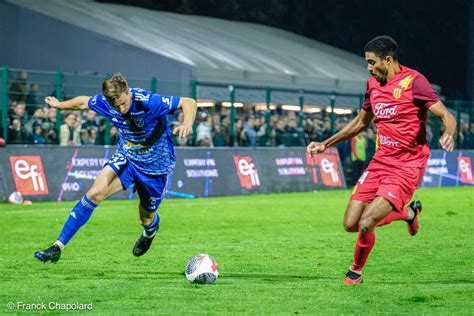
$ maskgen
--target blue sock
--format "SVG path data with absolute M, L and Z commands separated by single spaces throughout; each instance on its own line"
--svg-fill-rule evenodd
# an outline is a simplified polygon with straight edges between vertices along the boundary
M 58 240 L 65 246 L 75 234 L 89 219 L 97 205 L 87 198 L 85 195 L 74 207 L 71 212 L 59 236 Z
M 159 226 L 160 218 L 158 214 L 156 212 L 154 218 L 150 224 L 146 226 L 144 226 L 144 230 L 143 235 L 144 237 L 149 238 L 154 237 L 154 236 L 158 230 Z

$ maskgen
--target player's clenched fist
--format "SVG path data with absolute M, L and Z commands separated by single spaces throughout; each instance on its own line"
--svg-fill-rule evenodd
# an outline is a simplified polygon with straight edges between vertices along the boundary
M 326 149 L 326 145 L 322 144 L 324 143 L 316 142 L 311 142 L 307 147 L 307 151 L 310 156 L 313 157 L 313 155 L 323 153 Z

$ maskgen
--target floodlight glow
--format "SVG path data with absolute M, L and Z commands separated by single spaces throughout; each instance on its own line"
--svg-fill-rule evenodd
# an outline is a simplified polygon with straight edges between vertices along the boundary
M 300 111 L 301 109 L 301 107 L 296 105 L 282 105 L 282 107 L 280 107 L 284 110 L 291 111 Z
M 231 102 L 223 102 L 222 105 L 224 107 L 231 107 Z M 243 103 L 234 102 L 234 107 L 243 107 Z

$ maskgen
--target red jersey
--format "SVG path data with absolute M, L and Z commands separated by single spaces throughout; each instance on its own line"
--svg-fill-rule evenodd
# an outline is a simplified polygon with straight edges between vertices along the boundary
M 373 158 L 374 161 L 393 166 L 402 166 L 424 168 L 430 153 L 426 138 L 426 128 L 427 112 L 430 106 L 439 100 L 434 90 L 426 78 L 415 70 L 400 65 L 401 70 L 383 86 L 373 77 L 369 78 L 364 102 L 362 108 L 366 111 L 371 111 L 374 115 L 374 122 L 377 129 L 378 139 L 378 149 Z

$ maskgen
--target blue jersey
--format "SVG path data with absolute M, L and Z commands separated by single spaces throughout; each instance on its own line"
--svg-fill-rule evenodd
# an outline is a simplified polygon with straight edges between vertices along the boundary
M 167 114 L 177 109 L 180 101 L 180 97 L 164 96 L 150 92 L 137 88 L 131 88 L 132 103 L 128 112 L 123 114 L 112 108 L 102 94 L 98 94 L 89 100 L 88 105 L 90 109 L 108 118 L 117 129 L 119 134 L 118 147 L 118 151 L 125 155 L 128 161 L 145 174 L 154 175 L 168 174 L 172 172 L 176 161 L 173 144 L 170 135 L 170 126 L 167 118 Z

